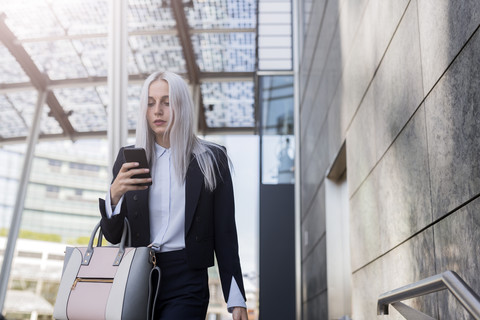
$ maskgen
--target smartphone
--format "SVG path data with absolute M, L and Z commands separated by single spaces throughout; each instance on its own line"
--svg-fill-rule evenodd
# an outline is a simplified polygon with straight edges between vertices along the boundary
M 126 162 L 138 162 L 139 166 L 134 169 L 141 168 L 149 168 L 148 162 L 146 157 L 146 153 L 144 149 L 142 148 L 124 148 L 123 152 L 124 158 Z M 133 175 L 132 178 L 151 178 L 150 172 L 149 172 L 141 174 Z M 153 182 L 149 182 L 147 183 L 137 184 L 140 186 L 150 186 Z

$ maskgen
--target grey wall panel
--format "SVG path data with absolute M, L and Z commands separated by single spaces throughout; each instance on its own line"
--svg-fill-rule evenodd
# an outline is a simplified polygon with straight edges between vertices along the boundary
M 305 166 L 301 168 L 302 176 L 302 206 L 306 211 L 310 208 L 314 196 L 323 180 L 327 169 L 329 165 L 328 160 L 328 128 L 326 124 L 324 124 L 321 129 L 320 135 L 312 138 L 316 138 L 316 143 L 311 154 L 304 154 L 302 151 L 301 155 L 308 158 Z
M 373 82 L 375 105 L 374 117 L 376 126 L 376 137 L 377 160 L 381 157 L 418 107 L 423 99 L 423 95 L 420 51 L 416 2 L 412 1 L 408 7 L 383 59 Z
M 343 63 L 344 59 L 342 50 L 341 46 L 340 31 L 338 19 L 335 26 L 335 32 L 331 40 L 329 53 L 328 54 L 326 64 L 324 71 L 324 76 L 320 85 L 320 87 L 325 87 L 325 89 L 319 90 L 324 94 L 318 98 L 324 99 L 329 107 L 330 109 L 332 106 L 332 101 L 334 96 L 336 92 L 342 75 L 343 69 Z
M 424 79 L 425 95 L 431 90 L 435 83 L 441 76 L 480 23 L 480 2 L 476 0 L 439 0 L 435 1 L 427 0 L 418 0 L 418 13 L 420 25 L 422 56 L 422 67 L 424 75 Z
M 328 145 L 328 161 L 330 165 L 334 162 L 340 150 L 345 139 L 345 132 L 341 126 L 341 108 L 336 106 L 332 105 L 329 111 L 328 116 L 327 122 L 329 142 Z
M 349 195 L 352 195 L 366 178 L 376 163 L 376 125 L 374 117 L 374 97 L 371 90 L 369 91 L 358 111 L 347 133 L 347 162 L 348 164 L 347 177 L 349 184 Z
M 378 275 L 382 275 L 382 262 L 379 260 L 373 262 L 368 266 L 357 271 L 352 275 L 352 312 L 356 317 L 353 319 L 376 319 L 376 309 L 372 309 L 373 298 L 378 296 L 378 295 L 381 290 L 380 286 L 381 282 L 376 279 Z
M 302 259 L 309 255 L 313 249 L 320 239 L 325 237 L 325 185 L 323 182 L 314 198 L 314 201 L 310 209 L 307 213 L 302 222 L 302 234 L 301 238 L 302 242 Z
M 317 136 L 318 138 L 318 132 L 316 129 L 317 135 L 315 135 L 312 133 L 307 134 L 302 140 L 301 149 L 300 151 L 302 155 L 301 162 L 301 167 L 303 171 L 301 172 L 305 172 L 304 168 L 306 169 L 307 165 L 310 163 L 312 154 L 313 154 L 315 148 L 318 141 Z M 308 131 L 309 131 L 313 128 L 309 128 Z
M 368 0 L 338 0 L 340 11 L 340 35 L 342 51 L 345 57 L 350 58 L 350 54 L 353 54 L 357 51 L 354 46 L 353 43 L 363 17 Z
M 477 32 L 467 45 L 431 93 L 426 100 L 428 142 L 429 148 L 429 159 L 431 171 L 431 177 L 434 217 L 438 218 L 480 193 L 480 99 L 480 32 Z
M 349 124 L 368 88 L 385 50 L 397 26 L 399 20 L 402 15 L 407 2 L 405 1 L 386 2 L 374 1 L 369 1 L 364 12 L 353 42 L 351 52 L 343 50 L 343 54 L 347 56 L 347 62 L 344 69 L 343 76 L 343 108 L 346 113 L 346 122 Z M 350 22 L 344 22 L 343 10 L 342 12 L 341 27 Z M 343 31 L 342 34 L 342 50 L 348 45 L 344 43 Z M 349 9 L 354 6 L 350 1 L 348 4 Z
M 353 274 L 353 295 L 352 299 L 353 319 L 358 320 L 367 320 L 381 318 L 376 315 L 377 300 L 379 295 L 390 290 L 409 284 L 435 274 L 435 264 L 433 251 L 433 233 L 431 229 L 430 229 L 414 237 L 383 256 Z M 434 317 L 438 318 L 436 310 L 437 303 L 435 294 L 424 297 L 405 301 L 404 303 Z M 391 306 L 389 310 L 391 314 L 387 319 L 404 319 Z
M 305 302 L 303 307 L 305 311 L 303 319 L 306 320 L 311 320 L 328 319 L 328 301 L 327 292 L 325 291 L 320 294 L 316 296 Z
M 395 1 L 369 1 L 368 7 L 364 18 L 369 27 L 374 29 L 375 49 L 375 60 L 377 65 L 386 51 L 390 43 L 397 35 L 395 34 L 401 20 L 402 20 L 408 5 L 409 6 L 413 5 L 415 1 L 403 0 L 399 0 Z
M 304 47 L 302 51 L 302 56 L 300 68 L 301 75 L 300 80 L 301 81 L 300 86 L 302 88 L 301 95 L 301 103 L 304 99 L 305 95 L 309 93 L 305 90 L 308 83 L 308 79 L 310 75 L 310 71 L 312 67 L 312 60 L 315 52 L 318 36 L 319 38 L 319 30 L 321 30 L 321 25 L 323 20 L 325 7 L 327 2 L 326 0 L 320 0 L 318 1 L 313 1 L 311 14 L 307 28 L 306 35 L 304 43 Z
M 268 185 L 260 184 L 259 244 L 259 291 L 260 319 L 294 319 L 295 315 L 295 251 L 294 186 L 286 184 L 280 185 Z
M 443 272 L 448 270 L 452 270 L 458 273 L 475 292 L 480 295 L 480 279 L 478 276 L 479 272 L 480 260 L 480 198 L 478 198 L 466 206 L 452 214 L 438 223 L 434 226 L 435 234 L 435 254 L 436 258 L 437 272 Z M 464 309 L 456 300 L 451 293 L 445 292 L 438 292 L 440 312 L 441 319 L 470 319 L 469 315 Z
M 307 301 L 313 298 L 327 289 L 326 256 L 326 239 L 324 236 L 316 245 L 308 256 L 303 260 L 302 269 L 303 296 L 303 300 Z
M 373 29 L 364 27 L 359 30 L 359 33 L 355 40 L 355 53 L 349 57 L 343 71 L 342 80 L 342 89 L 341 93 L 342 97 L 342 111 L 344 111 L 344 120 L 348 128 L 356 111 L 360 105 L 361 101 L 367 90 L 372 79 L 377 66 L 374 57 L 374 51 L 375 43 L 373 38 L 374 34 Z
M 418 110 L 375 169 L 375 174 L 380 224 L 381 253 L 386 252 L 392 248 L 429 225 L 432 221 L 428 159 L 425 120 L 425 111 L 423 107 Z
M 335 45 L 333 39 L 336 33 L 338 18 L 338 5 L 336 1 L 328 1 L 321 27 L 319 31 L 319 36 L 311 66 L 310 76 L 306 85 L 306 96 L 302 104 L 306 107 L 310 105 L 314 107 L 302 114 L 302 119 L 305 118 L 306 127 L 303 128 L 308 130 L 310 134 L 311 129 L 319 128 L 318 123 L 322 123 L 326 116 L 328 109 L 329 101 L 326 97 L 327 93 L 327 87 L 321 85 L 332 79 L 326 79 L 326 73 L 324 72 L 327 67 L 332 45 Z M 301 135 L 305 134 L 304 130 Z
M 350 206 L 349 210 L 350 218 L 350 238 L 351 256 L 352 270 L 355 271 L 379 256 L 381 251 L 380 242 L 380 222 L 378 208 L 378 200 L 376 197 L 376 192 L 375 179 L 369 177 L 352 197 L 350 201 Z

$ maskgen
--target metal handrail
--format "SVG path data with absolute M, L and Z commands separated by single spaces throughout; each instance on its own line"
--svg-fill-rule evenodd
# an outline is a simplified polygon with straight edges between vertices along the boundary
M 379 315 L 388 314 L 388 308 L 389 304 L 439 291 L 447 288 L 476 320 L 480 320 L 480 298 L 457 274 L 453 271 L 446 271 L 444 273 L 430 277 L 412 284 L 384 293 L 379 296 L 377 307 L 377 314 Z

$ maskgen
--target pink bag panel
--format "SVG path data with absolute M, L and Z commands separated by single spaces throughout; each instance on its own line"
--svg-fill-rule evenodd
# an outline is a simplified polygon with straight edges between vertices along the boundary
M 105 319 L 105 308 L 109 295 L 112 283 L 96 283 L 78 282 L 75 288 L 71 291 L 68 304 L 67 305 L 67 315 L 69 320 L 101 320 Z
M 118 266 L 112 266 L 118 253 L 118 247 L 94 247 L 94 251 L 90 261 L 89 265 L 81 266 L 79 271 L 77 277 L 86 278 L 114 278 L 117 270 Z M 85 256 L 86 247 L 83 247 L 78 249 L 82 252 L 82 256 Z M 125 249 L 125 255 L 134 248 L 129 247 Z

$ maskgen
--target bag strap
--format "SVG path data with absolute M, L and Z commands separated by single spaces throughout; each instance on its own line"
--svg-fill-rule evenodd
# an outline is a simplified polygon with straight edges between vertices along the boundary
M 124 223 L 123 230 L 121 240 L 119 246 L 119 250 L 113 264 L 115 266 L 119 266 L 125 252 L 125 242 L 128 240 L 127 246 L 131 246 L 131 238 L 130 233 L 131 235 L 129 223 L 127 218 L 124 219 Z
M 156 265 L 156 261 L 155 252 L 152 250 L 150 253 L 153 266 L 152 270 L 150 271 L 149 280 L 148 296 L 147 313 L 147 320 L 153 320 L 155 315 L 156 302 L 157 302 L 160 285 L 161 272 L 160 268 Z
M 128 241 L 126 246 L 131 246 L 131 235 L 129 223 L 126 217 L 124 223 L 121 240 L 119 244 L 119 250 L 115 259 L 113 263 L 114 266 L 118 266 L 122 259 L 125 252 L 125 242 Z M 97 247 L 101 247 L 102 243 L 102 237 L 103 235 L 100 226 L 102 221 L 99 221 L 92 232 L 85 255 L 82 261 L 82 265 L 89 265 L 92 256 L 94 251 L 93 246 L 94 239 L 97 232 L 100 229 L 98 238 L 97 243 Z

